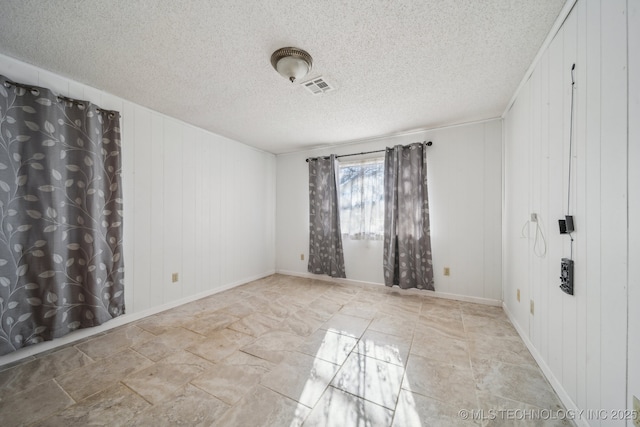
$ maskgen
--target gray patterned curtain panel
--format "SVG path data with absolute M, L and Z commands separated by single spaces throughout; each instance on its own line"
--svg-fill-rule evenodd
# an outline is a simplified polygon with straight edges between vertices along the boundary
M 331 155 L 330 158 L 319 158 L 309 159 L 309 189 L 310 211 L 310 233 L 308 271 L 317 274 L 326 274 L 332 277 L 346 278 L 345 271 L 339 214 L 338 198 L 337 161 L 335 155 Z
M 46 89 L 21 85 L 0 77 L 0 356 L 22 347 L 62 336 L 74 330 L 98 325 L 124 312 L 122 241 L 122 210 L 121 159 L 119 113 L 101 110 L 91 103 L 60 97 Z
M 385 156 L 385 221 L 383 265 L 385 282 L 386 286 L 398 285 L 402 289 L 413 288 L 434 290 L 430 234 L 429 209 L 427 186 L 427 176 L 426 147 L 422 142 L 406 146 L 397 145 L 392 149 L 387 149 Z

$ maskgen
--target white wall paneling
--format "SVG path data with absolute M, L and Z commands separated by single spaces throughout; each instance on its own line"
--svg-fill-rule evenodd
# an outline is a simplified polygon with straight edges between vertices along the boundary
M 528 150 L 529 142 L 528 123 L 522 119 L 528 115 L 523 109 L 529 98 L 529 86 L 524 86 L 521 92 L 522 97 L 517 99 L 512 108 L 516 113 L 513 120 L 504 124 L 505 141 L 514 141 L 505 147 L 504 162 L 505 176 L 510 178 L 504 180 L 504 196 L 507 201 L 513 200 L 518 202 L 505 204 L 503 221 L 504 245 L 511 250 L 516 250 L 521 253 L 526 252 L 528 243 L 523 232 L 529 218 L 529 207 L 526 199 L 527 191 L 527 183 L 524 178 L 529 175 L 529 161 Z M 504 301 L 513 304 L 517 304 L 517 292 L 520 291 L 520 301 L 523 306 L 528 304 L 529 297 L 528 270 L 528 259 L 521 257 L 514 259 L 507 257 L 505 260 L 503 281 L 504 285 L 503 296 Z M 527 311 L 521 310 L 514 314 L 518 317 L 518 323 L 525 331 L 529 329 Z M 525 229 L 524 233 L 530 232 Z
M 585 167 L 588 172 L 585 182 L 585 186 L 593 196 L 586 198 L 586 211 L 591 213 L 582 220 L 590 234 L 587 240 L 586 257 L 597 261 L 587 263 L 585 288 L 586 298 L 585 306 L 588 314 L 584 328 L 590 332 L 586 347 L 583 351 L 591 351 L 585 363 L 585 370 L 580 374 L 586 377 L 586 408 L 601 408 L 601 353 L 598 349 L 602 346 L 600 324 L 604 314 L 599 305 L 603 272 L 600 260 L 602 233 L 601 228 L 600 205 L 601 201 L 599 195 L 602 194 L 600 161 L 601 143 L 601 125 L 600 121 L 602 92 L 601 87 L 602 74 L 600 68 L 602 48 L 600 42 L 601 33 L 600 2 L 587 2 L 584 29 L 580 36 L 586 38 L 586 43 L 579 43 L 580 48 L 587 50 L 587 54 L 583 56 L 588 74 L 588 83 L 583 84 L 585 97 L 590 107 L 586 109 L 585 130 L 586 154 Z M 581 3 L 579 10 L 586 9 Z M 594 420 L 593 425 L 598 425 Z
M 573 89 L 575 99 L 579 91 L 571 88 L 571 67 L 576 62 L 577 38 L 577 9 L 574 13 L 570 14 L 563 26 L 562 49 L 563 53 L 562 57 L 561 68 L 558 73 L 562 78 L 562 98 L 563 102 L 562 141 L 559 145 L 562 149 L 562 161 L 565 165 L 571 161 L 571 179 L 569 183 L 568 166 L 557 169 L 561 171 L 568 170 L 562 176 L 561 203 L 563 207 L 562 212 L 569 214 L 578 211 L 576 194 L 578 186 L 582 186 L 578 179 L 577 167 L 583 158 L 582 151 L 583 141 L 576 138 L 571 129 L 576 120 L 571 121 L 571 94 Z M 569 326 L 562 329 L 563 333 L 561 339 L 562 381 L 567 392 L 573 400 L 577 401 L 576 379 L 577 337 L 581 334 L 578 325 L 576 303 L 582 300 L 583 291 L 572 297 L 562 293 L 562 324 Z M 583 246 L 584 234 L 576 233 L 574 237 L 573 252 L 574 258 L 584 258 L 583 251 L 578 250 Z M 562 257 L 571 257 L 571 243 L 567 236 L 560 236 L 554 230 L 553 234 L 561 238 Z M 584 283 L 584 277 L 580 273 L 584 267 L 584 261 L 574 271 L 576 283 Z M 567 211 L 567 194 L 570 182 L 570 211 Z M 550 269 L 554 274 L 553 279 L 558 276 L 557 269 Z M 570 145 L 566 143 L 572 137 L 571 150 Z M 561 212 L 557 218 L 562 218 Z M 576 115 L 574 110 L 574 119 Z
M 181 156 L 181 167 L 179 168 L 182 173 L 181 200 L 182 242 L 182 266 L 181 268 L 182 276 L 180 280 L 182 284 L 181 289 L 183 295 L 191 295 L 197 293 L 197 286 L 195 275 L 197 267 L 196 236 L 197 213 L 195 200 L 201 195 L 196 192 L 196 182 L 198 178 L 195 171 L 199 171 L 194 165 L 195 158 L 192 151 Z M 199 130 L 195 128 L 189 127 L 184 129 L 183 136 L 183 145 L 187 145 L 193 147 L 198 147 L 198 140 L 200 136 Z
M 153 159 L 149 156 L 153 142 L 152 127 L 152 112 L 136 105 L 134 112 L 135 129 L 134 137 L 136 142 L 134 146 L 134 158 L 148 158 L 147 162 L 140 162 L 139 168 L 134 176 L 134 200 L 137 207 L 133 221 L 137 225 L 135 232 L 139 242 L 134 248 L 134 257 L 137 265 L 134 271 L 133 281 L 137 284 L 134 289 L 135 294 L 130 300 L 136 303 L 132 310 L 144 310 L 162 302 L 153 298 L 151 286 L 152 266 L 152 237 L 157 238 L 152 231 L 154 222 L 148 219 L 148 212 L 152 212 L 152 192 L 147 190 L 152 187 L 153 178 L 152 165 Z
M 308 182 L 306 157 L 372 150 L 427 139 L 435 142 L 429 149 L 429 181 L 436 290 L 445 294 L 494 302 L 503 298 L 506 311 L 568 408 L 613 410 L 631 408 L 633 395 L 640 397 L 640 232 L 640 10 L 639 0 L 579 0 L 546 49 L 541 51 L 505 116 L 502 130 L 499 120 L 441 129 L 325 149 L 275 156 L 199 129 L 78 82 L 0 55 L 0 72 L 17 81 L 48 87 L 66 96 L 87 100 L 122 113 L 126 301 L 127 315 L 92 330 L 82 330 L 69 337 L 28 348 L 0 358 L 0 365 L 175 305 L 268 274 L 276 270 L 306 276 L 308 249 Z M 576 292 L 573 298 L 558 290 L 559 259 L 569 254 L 569 239 L 557 233 L 557 220 L 565 214 L 569 153 L 570 64 L 576 63 L 574 150 L 572 154 L 572 210 L 576 220 L 574 251 Z M 344 241 L 348 278 L 358 281 L 382 283 L 382 242 Z M 526 222 L 536 212 L 548 245 L 545 256 L 534 253 L 535 225 Z M 632 425 L 611 419 L 580 421 L 593 426 Z M 171 283 L 172 272 L 180 273 L 179 283 Z M 444 266 L 452 268 L 449 278 L 441 274 Z M 530 300 L 535 303 L 535 314 L 529 312 Z
M 150 226 L 149 244 L 150 248 L 150 283 L 143 287 L 148 288 L 150 303 L 152 307 L 165 301 L 164 290 L 164 272 L 162 266 L 158 266 L 159 260 L 163 260 L 165 243 L 165 232 L 164 195 L 163 186 L 158 184 L 163 183 L 164 157 L 164 150 L 165 144 L 163 118 L 152 114 L 151 119 L 151 138 L 150 145 L 143 150 L 143 156 L 147 158 L 149 162 L 142 162 L 140 175 L 150 172 L 152 185 L 148 189 L 150 195 L 150 212 L 154 214 L 149 216 L 146 211 L 140 210 L 139 214 L 142 220 L 149 218 Z M 141 298 L 144 298 L 145 289 L 141 293 Z M 139 191 L 147 191 L 144 187 Z M 147 247 L 139 249 L 143 252 Z
M 135 134 L 134 120 L 128 119 L 128 117 L 133 118 L 134 112 L 134 105 L 128 102 L 124 102 L 120 99 L 105 93 L 96 95 L 100 95 L 100 106 L 104 104 L 103 108 L 119 111 L 121 115 L 121 160 L 123 195 L 124 202 L 123 209 L 124 213 L 123 222 L 123 250 L 125 274 L 125 313 L 134 312 L 136 304 L 133 297 L 134 293 L 134 287 L 126 286 L 127 274 L 127 262 L 132 263 L 135 252 L 136 240 L 136 226 L 135 222 L 126 220 L 129 218 L 133 219 L 136 211 L 134 194 L 135 195 L 134 185 L 135 151 L 133 144 L 126 144 L 123 135 L 127 134 L 131 135 Z M 127 199 L 132 202 L 126 203 Z M 130 274 L 134 270 L 129 270 Z
M 601 402 L 602 407 L 614 409 L 625 407 L 626 403 L 626 381 L 627 308 L 627 231 L 627 152 L 628 148 L 627 115 L 627 35 L 626 0 L 603 0 L 601 6 L 601 70 L 602 74 L 601 83 L 601 184 L 602 188 L 601 219 L 601 258 L 602 268 L 601 309 L 607 315 L 601 316 L 601 387 L 603 391 Z
M 587 127 L 583 125 L 574 128 L 574 152 L 578 159 L 586 159 L 578 161 L 573 164 L 576 171 L 574 192 L 575 198 L 572 202 L 579 212 L 587 212 L 587 156 L 586 152 L 587 142 Z M 580 354 L 579 349 L 587 348 L 587 328 L 578 326 L 575 345 L 576 351 L 574 362 L 576 377 L 575 385 L 576 390 L 574 399 L 578 407 L 587 408 L 586 398 L 587 392 L 587 375 L 580 375 L 587 370 L 587 358 Z M 575 295 L 576 303 L 576 319 L 577 325 L 585 325 L 587 321 L 587 292 L 583 291 Z M 575 17 L 577 35 L 576 40 L 585 40 L 586 22 L 586 7 L 580 5 L 575 12 Z M 587 114 L 586 90 L 581 91 L 576 87 L 575 98 L 576 96 L 575 117 L 585 118 Z M 587 51 L 587 43 L 578 43 L 575 49 L 575 63 L 586 64 L 587 55 L 592 53 Z M 582 263 L 575 267 L 576 282 L 588 283 L 587 270 L 587 263 Z M 586 259 L 587 251 L 587 239 L 579 238 L 576 242 L 576 256 L 582 256 Z M 581 82 L 582 87 L 587 80 L 587 67 L 583 65 L 575 70 L 575 78 L 577 82 Z
M 504 247 L 503 251 L 505 308 L 568 408 L 618 410 L 631 409 L 631 384 L 639 384 L 631 357 L 639 339 L 627 319 L 635 309 L 627 308 L 627 287 L 634 272 L 628 266 L 634 243 L 631 231 L 633 200 L 627 198 L 638 179 L 632 181 L 630 163 L 639 159 L 628 156 L 630 140 L 627 135 L 627 122 L 633 111 L 632 100 L 627 100 L 633 80 L 627 86 L 627 39 L 631 44 L 632 36 L 627 34 L 627 1 L 579 0 L 549 45 L 541 54 L 533 71 L 504 117 L 505 139 Z M 570 238 L 559 234 L 557 221 L 567 213 L 569 160 L 571 164 L 571 209 L 576 225 L 573 248 L 575 296 L 565 295 L 559 288 L 560 259 L 571 255 Z M 535 227 L 530 223 L 525 245 L 518 227 L 524 225 L 532 212 L 537 213 L 548 244 L 546 256 L 536 256 L 533 249 Z M 576 68 L 573 149 L 569 158 L 571 66 L 575 62 Z M 626 420 L 605 419 L 579 420 L 578 422 L 595 426 L 626 425 Z M 519 287 L 528 287 L 526 299 L 516 300 L 514 294 Z M 529 313 L 529 298 L 535 302 L 535 314 Z
M 566 181 L 565 176 L 568 171 L 564 147 L 568 147 L 568 134 L 563 132 L 564 121 L 568 121 L 568 102 L 564 99 L 568 93 L 565 76 L 569 73 L 569 69 L 565 68 L 563 58 L 564 49 L 563 32 L 559 32 L 549 48 L 549 88 L 549 125 L 547 142 L 548 144 L 548 160 L 549 186 L 542 196 L 547 198 L 546 224 L 550 224 L 548 236 L 549 244 L 548 259 L 549 265 L 548 274 L 544 279 L 544 285 L 549 287 L 547 304 L 550 318 L 550 327 L 548 331 L 549 343 L 548 363 L 551 369 L 562 379 L 562 359 L 563 337 L 564 333 L 570 334 L 575 321 L 568 325 L 563 322 L 563 304 L 565 296 L 558 288 L 559 264 L 569 243 L 568 237 L 559 235 L 556 227 L 558 219 L 564 217 L 566 205 Z
M 631 409 L 633 405 L 633 395 L 640 399 L 640 347 L 640 264 L 640 258 L 640 119 L 640 65 L 640 1 L 634 0 L 628 0 L 628 47 L 629 109 L 628 113 L 629 121 L 629 171 L 628 184 L 629 206 L 629 252 L 628 256 L 629 262 L 629 292 L 628 296 L 629 306 L 628 357 L 628 404 Z
M 125 301 L 127 314 L 100 327 L 79 331 L 67 337 L 30 347 L 0 358 L 0 364 L 51 348 L 148 314 L 275 272 L 275 156 L 197 128 L 109 94 L 5 56 L 0 55 L 0 73 L 16 81 L 50 88 L 63 95 L 88 100 L 104 108 L 117 110 L 121 113 L 124 210 Z M 173 284 L 170 275 L 175 272 L 179 274 L 179 281 Z
M 501 241 L 502 230 L 501 219 L 501 212 L 502 196 L 501 192 L 502 178 L 502 150 L 500 142 L 502 138 L 502 129 L 495 121 L 491 126 L 484 125 L 484 137 L 482 150 L 483 158 L 483 227 L 482 245 L 483 261 L 483 270 L 484 274 L 482 295 L 488 299 L 502 300 L 501 260 L 497 258 L 501 255 L 502 248 Z
M 180 299 L 181 294 L 181 284 L 172 282 L 172 274 L 182 272 L 182 258 L 183 252 L 182 237 L 182 195 L 183 179 L 182 163 L 183 129 L 179 122 L 173 119 L 163 120 L 164 141 L 163 178 L 164 201 L 162 209 L 164 214 L 164 240 L 162 260 L 163 278 L 163 291 L 165 299 L 172 300 Z
M 385 147 L 431 139 L 434 144 L 428 148 L 428 174 L 433 254 L 436 292 L 496 301 L 501 299 L 501 123 L 499 119 L 485 122 L 440 129 L 349 145 L 277 156 L 277 214 L 276 237 L 277 270 L 306 275 L 308 248 L 308 165 L 305 158 L 335 153 L 342 154 L 381 149 Z M 382 261 L 382 242 L 343 240 L 347 278 L 357 281 L 383 284 Z M 442 273 L 445 266 L 450 267 L 451 275 L 447 277 Z M 300 253 L 305 254 L 305 260 L 300 260 Z

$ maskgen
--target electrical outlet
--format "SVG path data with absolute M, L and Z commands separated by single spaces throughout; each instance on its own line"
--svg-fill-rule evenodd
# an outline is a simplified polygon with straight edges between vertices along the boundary
M 172 282 L 174 283 L 178 282 L 179 278 L 179 277 L 178 273 L 173 273 L 172 276 Z
M 537 222 L 538 220 L 538 218 L 537 213 L 531 213 L 530 217 L 530 221 L 533 222 Z
M 530 311 L 531 315 L 534 315 L 534 301 L 532 300 L 530 300 Z
M 450 268 L 448 267 L 444 267 L 444 271 L 443 272 L 444 276 L 450 276 Z
M 520 289 L 517 289 L 517 301 L 520 302 Z
M 304 260 L 304 253 L 301 253 L 300 256 L 300 260 Z
M 637 398 L 639 397 L 633 396 L 633 425 L 636 427 L 640 427 L 640 399 Z

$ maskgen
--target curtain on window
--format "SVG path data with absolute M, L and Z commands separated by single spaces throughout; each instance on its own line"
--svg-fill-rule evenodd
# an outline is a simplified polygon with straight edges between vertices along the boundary
M 385 285 L 390 286 L 397 285 L 402 288 L 434 289 L 430 235 L 429 212 L 427 181 L 426 147 L 422 142 L 406 146 L 397 145 L 392 149 L 387 149 L 385 157 L 385 206 L 384 269 Z
M 337 162 L 334 154 L 328 158 L 319 158 L 309 159 L 309 188 L 310 210 L 310 227 L 308 271 L 317 274 L 326 274 L 333 277 L 346 277 L 340 228 L 339 210 L 338 206 Z
M 356 161 L 340 162 L 340 218 L 343 237 L 355 240 L 382 240 L 384 235 L 384 158 Z
M 5 354 L 25 346 L 62 336 L 73 330 L 98 325 L 124 312 L 122 241 L 122 200 L 119 113 L 101 110 L 91 103 L 63 98 L 46 89 L 18 85 L 0 75 L 0 354 Z

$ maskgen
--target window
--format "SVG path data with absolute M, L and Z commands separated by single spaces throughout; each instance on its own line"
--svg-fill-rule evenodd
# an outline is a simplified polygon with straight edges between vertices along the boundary
M 341 230 L 344 238 L 359 240 L 382 240 L 384 236 L 384 157 L 357 161 L 340 162 L 339 172 L 340 214 Z

